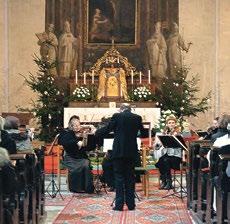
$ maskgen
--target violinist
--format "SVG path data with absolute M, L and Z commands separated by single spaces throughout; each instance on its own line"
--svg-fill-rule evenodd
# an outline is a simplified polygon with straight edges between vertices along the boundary
M 81 193 L 79 192 L 94 193 L 93 178 L 90 167 L 90 163 L 88 157 L 86 153 L 86 146 L 84 143 L 84 133 L 83 129 L 80 124 L 80 120 L 78 116 L 75 115 L 70 118 L 68 125 L 68 128 L 63 130 L 60 134 L 58 138 L 59 144 L 63 146 L 64 150 L 64 163 L 67 167 L 69 171 L 69 188 L 71 192 L 76 192 Z
M 219 127 L 219 119 L 220 121 L 219 117 L 218 117 L 214 118 L 214 119 L 212 123 L 212 126 L 207 129 L 207 135 L 203 137 L 204 140 L 210 140 L 213 138 L 214 135 L 215 139 L 212 140 L 214 142 L 216 138 L 215 136 L 215 135 L 218 131 Z M 201 138 L 200 138 L 201 141 L 203 139 Z
M 159 169 L 161 182 L 160 189 L 163 189 L 168 190 L 173 188 L 172 184 L 171 169 L 175 169 L 179 170 L 182 157 L 181 148 L 164 148 L 157 137 L 156 135 L 155 145 L 154 143 L 155 149 L 155 150 L 160 156 L 157 158 L 159 159 L 155 165 Z M 175 116 L 173 115 L 169 115 L 166 119 L 166 125 L 164 129 L 163 134 L 172 135 L 177 135 L 180 133 L 180 129 L 177 125 L 177 120 Z M 160 154 L 159 152 L 160 149 Z

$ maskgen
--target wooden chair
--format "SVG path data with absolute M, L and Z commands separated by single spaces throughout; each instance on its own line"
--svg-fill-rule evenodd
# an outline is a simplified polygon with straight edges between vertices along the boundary
M 147 167 L 147 153 L 149 150 L 149 148 L 145 146 L 144 145 L 141 149 L 141 156 L 142 160 L 141 158 L 142 166 L 140 167 L 135 167 L 135 172 L 141 175 L 142 177 L 142 182 L 144 193 L 144 194 L 148 199 L 149 195 L 149 171 Z

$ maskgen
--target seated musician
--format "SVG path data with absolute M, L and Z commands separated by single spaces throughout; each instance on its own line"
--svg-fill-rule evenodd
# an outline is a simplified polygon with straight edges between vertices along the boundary
M 84 144 L 82 132 L 82 128 L 80 124 L 80 121 L 78 116 L 75 115 L 70 118 L 68 125 L 68 128 L 63 130 L 60 134 L 58 138 L 58 143 L 64 147 L 64 163 L 67 167 L 69 171 L 69 188 L 71 192 L 80 192 L 93 193 L 94 191 L 93 178 L 90 167 L 90 163 L 88 157 L 86 153 L 86 148 Z
M 157 135 L 155 141 L 154 147 L 155 145 L 155 158 L 157 154 L 159 159 L 157 163 L 156 162 L 156 167 L 159 168 L 160 174 L 161 184 L 160 189 L 164 189 L 168 190 L 173 188 L 172 184 L 171 169 L 180 169 L 180 165 L 182 158 L 181 148 L 164 148 L 157 137 Z M 177 126 L 177 120 L 175 116 L 173 115 L 169 115 L 166 119 L 166 125 L 162 134 L 175 135 L 179 134 L 180 130 Z

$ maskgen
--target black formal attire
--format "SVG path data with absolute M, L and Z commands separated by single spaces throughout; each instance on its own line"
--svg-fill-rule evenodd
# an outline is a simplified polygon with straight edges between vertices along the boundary
M 88 157 L 86 153 L 86 148 L 82 147 L 82 148 L 79 147 L 77 143 L 83 139 L 81 137 L 77 137 L 74 131 L 66 129 L 61 132 L 58 138 L 58 142 L 63 146 L 65 152 L 64 155 L 64 164 L 68 169 L 70 173 L 69 176 L 69 188 L 71 192 L 82 192 L 93 193 L 94 189 L 93 183 L 93 179 L 90 167 L 90 163 Z
M 219 128 L 216 133 L 212 134 L 211 138 L 211 142 L 213 143 L 217 140 L 216 139 L 225 135 L 229 133 L 228 132 L 227 129 L 221 128 Z
M 0 147 L 1 147 L 5 148 L 8 152 L 10 154 L 15 154 L 17 152 L 16 149 L 16 143 L 10 136 L 7 131 L 3 130 L 0 131 L 1 137 Z
M 141 116 L 132 113 L 128 110 L 122 111 L 124 112 L 114 114 L 111 119 L 108 125 L 96 131 L 96 135 L 104 135 L 112 131 L 114 132 L 114 138 L 113 147 L 111 155 L 113 162 L 113 166 L 114 172 L 116 193 L 115 202 L 115 210 L 122 210 L 125 202 L 127 206 L 131 210 L 135 208 L 135 178 L 134 171 L 136 158 L 138 157 L 137 136 L 139 130 L 143 132 L 142 120 Z

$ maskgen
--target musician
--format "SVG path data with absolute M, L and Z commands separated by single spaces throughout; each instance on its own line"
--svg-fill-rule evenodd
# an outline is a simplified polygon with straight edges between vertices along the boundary
M 218 131 L 219 127 L 219 123 L 220 119 L 221 118 L 218 117 L 214 118 L 214 119 L 212 123 L 212 126 L 207 129 L 207 135 L 203 137 L 200 137 L 199 140 L 204 140 L 202 139 L 207 140 L 211 140 L 213 135 L 215 138 L 215 135 Z M 213 142 L 215 141 L 213 138 Z
M 173 188 L 172 184 L 171 169 L 180 169 L 180 164 L 182 160 L 182 155 L 181 148 L 164 148 L 157 137 L 156 135 L 155 145 L 154 143 L 155 149 L 155 151 L 161 150 L 160 151 L 161 156 L 158 161 L 155 165 L 159 169 L 161 182 L 160 189 L 164 189 L 168 190 Z M 172 135 L 177 135 L 181 132 L 177 125 L 177 120 L 175 116 L 173 115 L 169 115 L 166 119 L 166 125 L 164 129 L 163 134 Z
M 139 129 L 141 132 L 143 131 L 142 120 L 141 116 L 138 115 L 131 112 L 131 108 L 129 104 L 123 103 L 120 108 L 120 113 L 115 113 L 112 117 L 107 126 L 97 130 L 96 135 L 102 136 L 114 130 L 114 138 L 112 154 L 115 182 L 116 195 L 115 200 L 115 206 L 113 209 L 118 211 L 122 211 L 125 202 L 129 210 L 135 210 L 135 194 L 134 196 L 135 188 L 135 177 L 134 173 L 135 161 L 138 155 L 137 140 L 136 140 Z
M 70 173 L 69 176 L 69 188 L 71 192 L 76 192 L 81 193 L 79 192 L 94 193 L 93 179 L 91 171 L 88 157 L 86 153 L 86 148 L 84 144 L 83 137 L 82 128 L 80 124 L 80 120 L 78 116 L 75 115 L 70 118 L 68 125 L 68 128 L 62 131 L 58 137 L 58 141 L 64 148 L 65 153 L 64 154 L 64 163 L 67 167 Z

